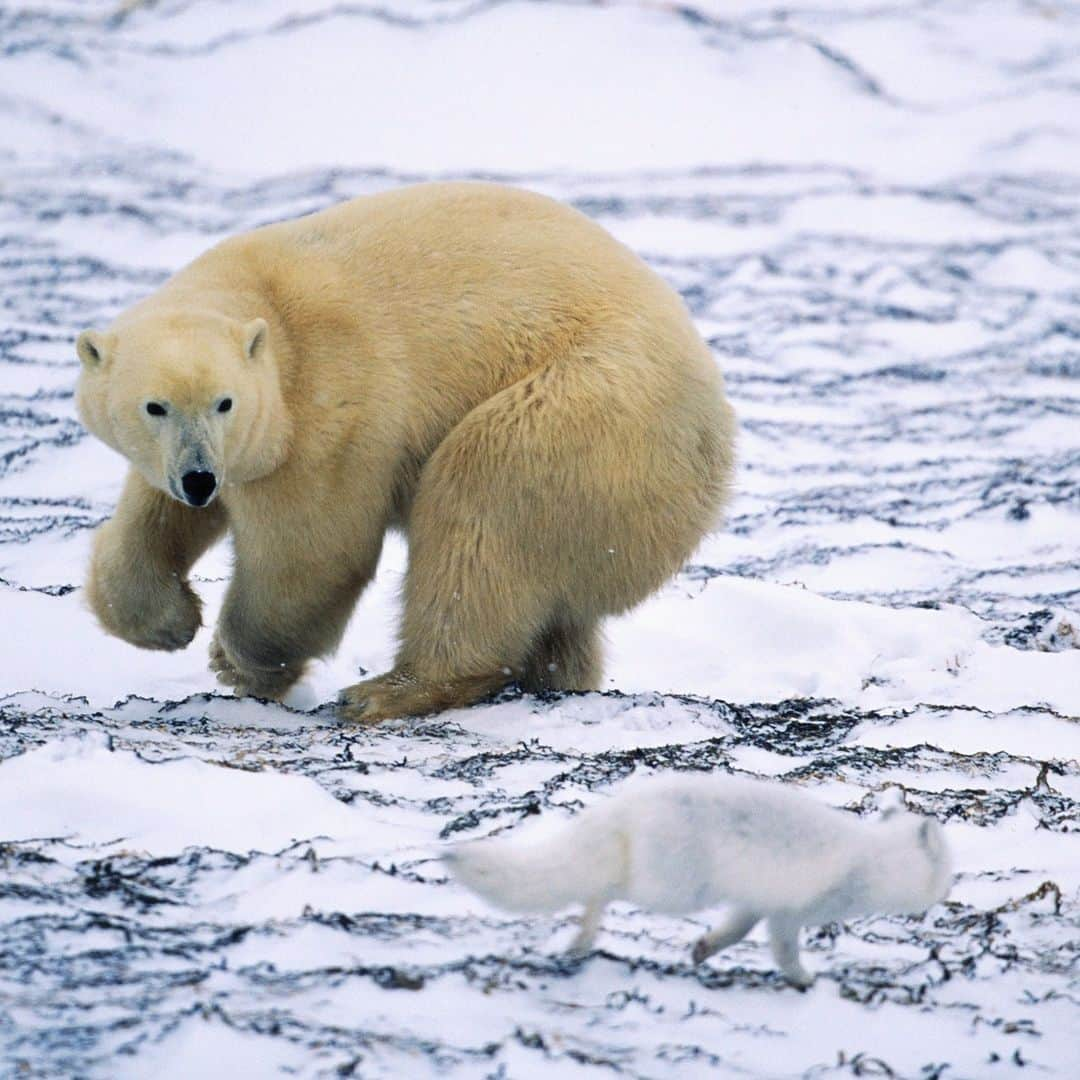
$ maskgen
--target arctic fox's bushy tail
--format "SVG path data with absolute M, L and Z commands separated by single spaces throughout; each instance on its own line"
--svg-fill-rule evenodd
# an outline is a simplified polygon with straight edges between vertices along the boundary
M 534 838 L 530 836 L 470 842 L 460 845 L 445 856 L 445 860 L 460 881 L 495 905 L 511 911 L 550 913 L 577 902 L 616 895 L 625 876 L 624 845 L 618 832 L 593 811 L 548 836 Z

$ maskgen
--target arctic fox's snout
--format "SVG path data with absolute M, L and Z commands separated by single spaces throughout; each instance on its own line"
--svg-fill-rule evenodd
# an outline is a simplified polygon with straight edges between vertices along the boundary
M 928 818 L 917 825 L 919 846 L 922 850 L 923 861 L 929 876 L 929 881 L 924 893 L 920 893 L 921 907 L 929 907 L 944 900 L 950 891 L 953 879 L 952 861 L 941 826 L 936 819 Z

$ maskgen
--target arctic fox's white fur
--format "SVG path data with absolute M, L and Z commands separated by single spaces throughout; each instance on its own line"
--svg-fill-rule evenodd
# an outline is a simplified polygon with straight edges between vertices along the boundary
M 799 927 L 873 913 L 918 913 L 945 898 L 952 882 L 951 864 L 941 829 L 935 820 L 898 812 L 886 813 L 880 822 L 869 823 L 780 784 L 718 775 L 683 775 L 632 780 L 611 797 L 543 838 L 517 837 L 465 843 L 445 856 L 458 879 L 497 906 L 520 912 L 551 912 L 578 901 L 586 905 L 573 949 L 582 953 L 592 946 L 606 903 L 621 899 L 664 914 L 688 914 L 726 902 L 732 909 L 721 926 L 697 940 L 692 953 L 696 963 L 743 938 L 763 918 L 767 919 L 771 947 L 778 966 L 795 986 L 808 987 L 813 980 L 799 963 Z

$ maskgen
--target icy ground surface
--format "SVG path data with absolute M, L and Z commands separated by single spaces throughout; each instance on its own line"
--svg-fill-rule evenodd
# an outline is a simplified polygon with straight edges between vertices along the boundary
M 1080 1076 L 1080 393 L 1080 9 L 1058 0 L 737 3 L 373 3 L 164 1 L 121 19 L 110 2 L 0 8 L 0 597 L 0 1076 L 704 1076 Z M 614 231 L 680 289 L 725 371 L 742 426 L 738 491 L 727 525 L 656 599 L 611 627 L 607 692 L 547 701 L 518 696 L 432 720 L 361 730 L 338 727 L 326 703 L 358 670 L 387 666 L 404 550 L 393 545 L 336 658 L 315 669 L 287 709 L 219 696 L 204 664 L 209 630 L 180 655 L 145 654 L 102 635 L 85 612 L 79 592 L 91 529 L 111 513 L 123 463 L 82 433 L 73 413 L 74 333 L 108 319 L 223 234 L 391 185 L 441 175 L 501 176 L 569 200 Z M 562 959 L 570 917 L 519 919 L 491 910 L 448 881 L 437 858 L 449 842 L 576 811 L 631 772 L 682 768 L 771 775 L 866 816 L 897 797 L 942 821 L 959 867 L 953 896 L 922 918 L 870 918 L 807 934 L 805 962 L 820 978 L 805 996 L 782 985 L 759 934 L 695 969 L 688 948 L 706 923 L 615 906 L 588 964 Z M 212 619 L 228 572 L 228 551 L 214 551 L 196 571 Z

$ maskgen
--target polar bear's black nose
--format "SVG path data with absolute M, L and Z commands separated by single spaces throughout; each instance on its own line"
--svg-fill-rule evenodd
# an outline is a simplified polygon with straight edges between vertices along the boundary
M 184 493 L 189 503 L 194 506 L 204 506 L 212 496 L 216 486 L 216 478 L 212 472 L 204 471 L 190 471 L 182 476 L 182 485 Z

